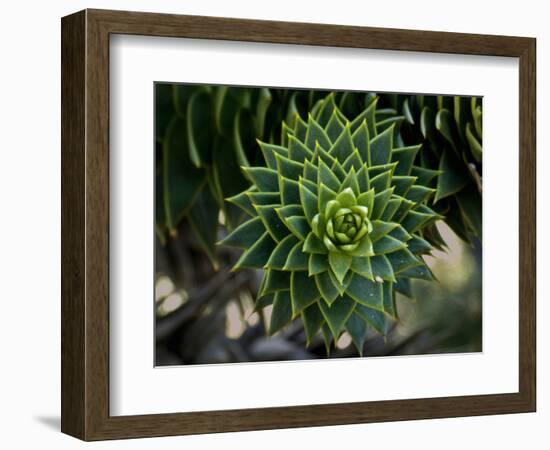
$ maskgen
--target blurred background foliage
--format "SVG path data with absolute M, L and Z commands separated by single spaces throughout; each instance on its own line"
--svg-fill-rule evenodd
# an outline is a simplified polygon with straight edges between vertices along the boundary
M 249 187 L 239 167 L 264 164 L 256 139 L 279 145 L 285 139 L 287 125 L 293 125 L 297 113 L 305 118 L 329 92 L 324 91 L 157 83 L 155 88 L 156 177 L 155 199 L 156 261 L 156 365 L 163 365 L 324 358 L 326 354 L 321 336 L 305 349 L 305 334 L 301 324 L 295 323 L 270 338 L 266 338 L 266 326 L 269 322 L 269 307 L 259 312 L 253 307 L 262 274 L 254 271 L 230 272 L 240 252 L 215 243 L 242 221 L 241 211 L 225 200 Z M 395 139 L 399 146 L 424 144 L 414 164 L 440 172 L 432 182 L 436 193 L 433 209 L 445 216 L 444 222 L 439 222 L 428 231 L 426 238 L 439 250 L 429 263 L 440 283 L 414 281 L 416 306 L 406 297 L 398 297 L 400 320 L 385 338 L 371 330 L 363 351 L 364 356 L 481 351 L 481 252 L 482 112 L 481 99 L 473 97 L 454 97 L 375 93 L 336 92 L 337 104 L 350 117 L 357 116 L 374 97 L 378 97 L 377 123 L 383 123 L 386 117 L 397 125 Z M 358 356 L 349 336 L 344 333 L 331 353 L 331 357 Z

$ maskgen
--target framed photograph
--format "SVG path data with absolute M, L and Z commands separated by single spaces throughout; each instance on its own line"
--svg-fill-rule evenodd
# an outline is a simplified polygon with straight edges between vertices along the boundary
M 96 10 L 87 10 L 62 18 L 62 431 L 84 441 L 510 413 L 536 411 L 536 380 L 535 39 L 529 38 Z

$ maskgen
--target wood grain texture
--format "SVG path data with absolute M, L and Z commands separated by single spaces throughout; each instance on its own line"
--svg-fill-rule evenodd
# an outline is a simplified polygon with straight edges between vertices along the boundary
M 536 234 L 535 215 L 535 40 L 529 38 L 309 24 L 114 11 L 86 10 L 62 19 L 62 431 L 85 440 L 111 439 L 359 423 L 535 411 L 536 400 L 535 283 L 536 278 L 535 255 Z M 520 267 L 520 315 L 519 393 L 454 397 L 221 411 L 113 417 L 109 415 L 109 36 L 113 33 L 290 44 L 518 57 L 520 62 Z
M 83 437 L 86 429 L 83 416 L 85 408 L 85 324 L 86 318 L 84 313 L 85 299 L 85 255 L 83 237 L 85 230 L 85 210 L 84 206 L 85 190 L 84 164 L 85 146 L 85 13 L 81 12 L 62 19 L 62 47 L 61 51 L 62 69 L 62 121 L 61 138 L 62 148 L 61 171 L 62 175 L 61 186 L 62 201 L 61 208 L 62 256 L 61 260 L 62 314 L 61 347 L 62 356 L 61 381 L 62 385 L 61 426 L 62 431 Z

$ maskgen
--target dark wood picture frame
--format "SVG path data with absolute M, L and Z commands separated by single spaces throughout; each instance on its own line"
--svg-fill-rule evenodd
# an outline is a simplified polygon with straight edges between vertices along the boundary
M 536 411 L 536 339 L 535 324 L 536 292 L 536 169 L 535 77 L 536 41 L 531 38 L 343 26 L 98 10 L 87 10 L 62 18 L 62 316 L 62 431 L 84 440 L 115 439 L 374 422 L 526 412 Z M 515 57 L 519 58 L 519 173 L 520 177 L 519 208 L 519 392 L 502 394 L 265 408 L 253 409 L 130 416 L 109 416 L 109 38 L 110 34 L 125 34 L 358 48 Z

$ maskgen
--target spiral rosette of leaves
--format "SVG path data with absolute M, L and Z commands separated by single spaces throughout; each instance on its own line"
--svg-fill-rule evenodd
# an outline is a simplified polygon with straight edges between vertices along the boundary
M 296 114 L 282 146 L 259 142 L 267 166 L 242 168 L 253 186 L 230 200 L 250 217 L 221 242 L 243 248 L 243 253 L 233 269 L 256 268 L 264 271 L 256 305 L 257 310 L 273 304 L 268 333 L 273 334 L 295 319 L 302 318 L 308 346 L 317 333 L 322 334 L 328 351 L 344 330 L 350 334 L 357 349 L 361 354 L 369 326 L 384 335 L 397 317 L 396 290 L 411 297 L 410 278 L 433 280 L 433 275 L 421 257 L 433 248 L 423 237 L 423 230 L 440 217 L 426 205 L 436 190 L 427 186 L 438 172 L 412 165 L 420 146 L 394 148 L 395 122 L 376 122 L 377 98 L 365 110 L 350 120 L 336 107 L 333 94 L 318 103 L 306 121 Z

